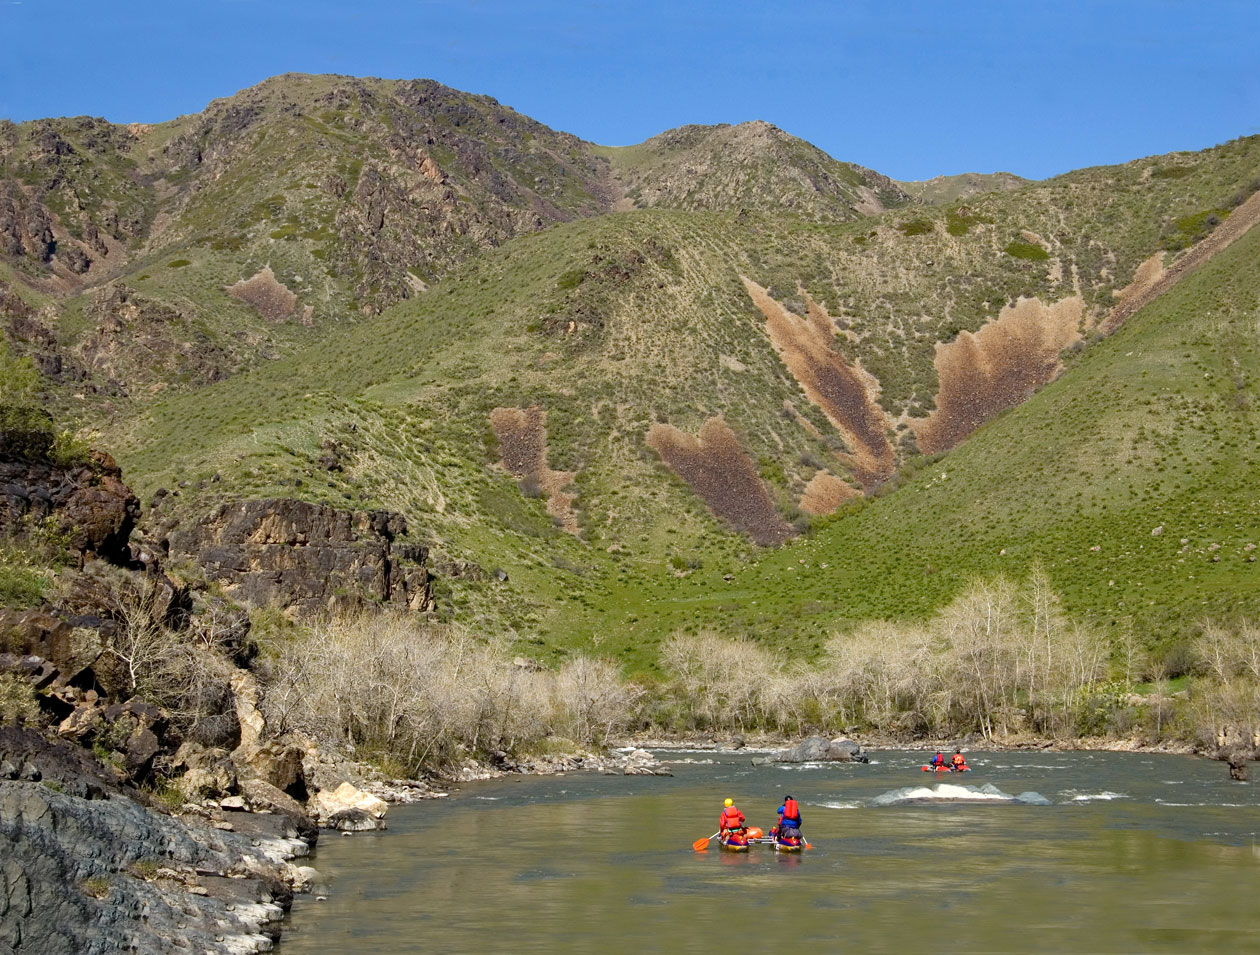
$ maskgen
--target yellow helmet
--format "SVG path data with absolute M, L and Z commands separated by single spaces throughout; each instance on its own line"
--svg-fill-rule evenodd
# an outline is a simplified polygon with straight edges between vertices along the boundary
M 728 808 L 733 806 L 733 801 L 730 797 L 724 800 L 724 806 Z

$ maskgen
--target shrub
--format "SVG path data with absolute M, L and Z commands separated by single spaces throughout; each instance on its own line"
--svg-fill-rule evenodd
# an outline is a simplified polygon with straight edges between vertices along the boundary
M 32 684 L 22 676 L 16 673 L 0 672 L 0 724 L 8 724 L 37 723 L 40 718 L 40 708 Z
M 340 618 L 314 625 L 305 635 L 288 640 L 272 663 L 273 676 L 264 689 L 263 706 L 270 724 L 280 730 L 296 728 L 332 744 L 348 741 L 377 757 L 390 757 L 413 773 L 423 767 L 449 763 L 465 752 L 528 749 L 547 736 L 565 736 L 593 745 L 629 722 L 637 690 L 621 681 L 617 668 L 605 661 L 574 657 L 558 673 L 515 665 L 506 643 L 482 639 L 466 630 L 401 615 L 382 613 Z
M 586 276 L 585 272 L 580 269 L 574 269 L 564 272 L 558 279 L 556 283 L 556 287 L 561 290 L 570 290 L 574 289 L 583 282 Z
M 1043 261 L 1049 259 L 1049 253 L 1039 244 L 1015 240 L 1011 242 L 1005 247 L 1004 252 L 1017 259 L 1029 261 Z
M 934 224 L 931 220 L 925 219 L 915 219 L 900 223 L 897 227 L 905 236 L 919 236 L 931 233 L 935 229 Z

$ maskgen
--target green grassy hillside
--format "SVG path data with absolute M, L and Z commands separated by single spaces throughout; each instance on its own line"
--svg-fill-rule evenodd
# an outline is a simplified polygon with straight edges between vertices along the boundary
M 1244 487 L 1256 453 L 1252 400 L 1256 238 L 1242 239 L 1118 328 L 1117 311 L 1252 216 L 1260 180 L 1260 137 L 985 192 L 989 181 L 945 181 L 917 202 L 879 175 L 838 161 L 764 123 L 677 129 L 633 148 L 596 148 L 481 98 L 429 83 L 283 76 L 165 125 L 122 129 L 89 119 L 0 126 L 0 303 L 13 353 L 36 358 L 60 420 L 98 430 L 144 497 L 168 487 L 160 520 L 193 520 L 223 499 L 277 495 L 400 511 L 435 555 L 441 613 L 512 634 L 541 656 L 597 645 L 646 670 L 663 635 L 717 625 L 808 657 L 834 627 L 874 616 L 922 617 L 948 600 L 969 577 L 1044 564 L 1073 611 L 1135 624 L 1154 641 L 1177 641 L 1200 614 L 1247 607 L 1254 514 Z
M 1260 311 L 1260 234 L 1255 230 L 1132 319 L 1118 333 L 1090 348 L 1064 377 L 982 429 L 952 453 L 923 466 L 895 491 L 830 521 L 810 537 L 741 566 L 716 566 L 671 587 L 648 606 L 625 602 L 652 633 L 703 625 L 773 635 L 770 642 L 808 651 L 841 619 L 923 616 L 938 607 L 975 575 L 1023 575 L 1034 560 L 1044 565 L 1070 612 L 1091 615 L 1113 626 L 1130 623 L 1151 643 L 1176 642 L 1205 617 L 1260 613 L 1257 549 L 1260 545 L 1260 494 L 1255 481 L 1260 455 L 1257 323 Z
M 778 359 L 739 276 L 746 275 L 791 303 L 793 274 L 854 333 L 839 347 L 879 374 L 886 408 L 924 407 L 936 389 L 934 368 L 914 356 L 950 335 L 949 322 L 976 329 L 1013 297 L 1068 293 L 1062 272 L 1073 274 L 1097 321 L 1116 288 L 1168 237 L 1181 212 L 1247 188 L 1256 142 L 1240 141 L 1217 150 L 1078 174 L 986 200 L 959 236 L 957 210 L 924 210 L 927 232 L 908 235 L 899 216 L 837 226 L 758 216 L 642 211 L 559 225 L 471 260 L 426 293 L 356 325 L 328 332 L 315 346 L 193 394 L 166 398 L 108 432 L 130 477 L 146 492 L 187 482 L 174 506 L 192 515 L 222 496 L 281 494 L 401 510 L 442 561 L 472 560 L 509 577 L 447 577 L 443 612 L 509 629 L 543 655 L 594 644 L 619 653 L 635 668 L 651 667 L 657 642 L 675 629 L 729 628 L 808 655 L 836 625 L 871 616 L 919 616 L 940 605 L 974 574 L 1021 573 L 1034 557 L 1044 563 L 1073 610 L 1135 621 L 1155 638 L 1175 639 L 1201 612 L 1234 606 L 1251 572 L 1244 473 L 1256 453 L 1247 321 L 1255 321 L 1254 236 L 1241 242 L 1122 327 L 1071 357 L 1065 376 L 949 453 L 928 463 L 901 442 L 902 475 L 871 501 L 853 504 L 777 552 L 760 550 L 722 524 L 644 445 L 649 427 L 663 421 L 694 435 L 713 414 L 729 423 L 785 518 L 805 527 L 795 508 L 804 485 L 821 467 L 843 475 L 843 442 Z M 549 467 L 575 473 L 579 535 L 566 534 L 502 467 L 489 418 L 494 407 L 544 409 Z M 1055 259 L 1022 259 L 1002 251 L 1018 225 L 1054 236 Z M 892 300 L 918 318 L 923 338 L 896 338 Z M 346 468 L 328 473 L 316 464 L 329 439 L 342 445 Z M 1192 170 L 1185 176 L 1153 176 L 1162 163 Z M 969 305 L 959 291 L 970 283 L 987 290 Z M 926 307 L 948 300 L 944 319 Z

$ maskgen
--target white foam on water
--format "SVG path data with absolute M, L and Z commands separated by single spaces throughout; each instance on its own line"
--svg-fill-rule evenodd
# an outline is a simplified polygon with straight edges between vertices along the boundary
M 473 798 L 478 800 L 489 801 L 500 801 L 503 797 L 477 796 Z
M 1190 803 L 1184 802 L 1171 802 L 1156 798 L 1155 803 L 1166 807 L 1187 808 L 1199 808 L 1203 807 L 1224 808 L 1256 808 L 1248 804 L 1205 802 Z
M 1061 795 L 1070 796 L 1072 802 L 1110 801 L 1120 799 L 1127 799 L 1131 798 L 1128 794 L 1106 791 L 1095 793 L 1083 793 L 1073 790 L 1068 790 L 1061 793 Z
M 976 765 L 986 765 L 993 769 L 1007 770 L 1008 769 L 1030 769 L 1053 770 L 1058 770 L 1063 767 L 1059 765 L 1039 764 L 978 764 Z
M 823 803 L 809 803 L 806 805 L 817 806 L 823 808 L 843 810 L 863 808 L 861 802 L 825 802 Z
M 830 764 L 819 762 L 807 762 L 798 764 L 776 764 L 777 768 L 788 771 L 794 771 L 813 770 L 825 768 Z
M 980 787 L 942 783 L 932 787 L 907 787 L 882 794 L 871 801 L 871 806 L 888 806 L 916 802 L 942 801 L 957 802 L 1014 802 L 1017 798 L 1001 791 L 990 784 Z

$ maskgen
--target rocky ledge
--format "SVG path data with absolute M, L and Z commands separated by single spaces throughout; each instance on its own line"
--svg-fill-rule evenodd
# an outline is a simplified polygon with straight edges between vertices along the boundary
M 282 813 L 227 819 L 216 813 L 173 815 L 118 780 L 116 772 L 76 746 L 49 742 L 31 729 L 0 728 L 0 839 L 6 847 L 0 862 L 0 952 L 88 955 L 125 951 L 144 953 L 238 953 L 270 950 L 295 889 L 308 886 L 316 873 L 289 861 L 306 855 L 311 845 Z
M 157 525 L 160 546 L 171 558 L 189 561 L 236 599 L 260 606 L 275 606 L 308 616 L 387 604 L 417 612 L 433 608 L 427 548 L 398 541 L 408 532 L 403 515 L 384 511 L 349 511 L 292 499 L 238 501 L 222 504 L 195 520 L 167 520 L 163 513 L 164 492 L 158 491 L 149 521 Z

